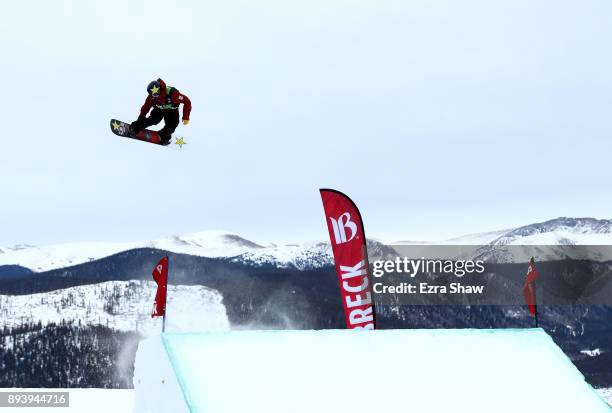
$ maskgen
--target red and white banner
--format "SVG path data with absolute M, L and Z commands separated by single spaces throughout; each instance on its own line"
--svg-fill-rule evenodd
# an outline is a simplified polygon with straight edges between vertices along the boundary
M 320 189 L 322 199 L 338 277 L 344 310 L 347 328 L 352 329 L 358 328 L 369 329 L 375 329 L 375 315 L 365 236 L 361 216 L 356 206 L 349 197 L 338 191 L 330 189 Z
M 536 296 L 536 289 L 535 282 L 539 275 L 536 269 L 533 257 L 530 261 L 526 278 L 523 290 L 524 297 L 530 313 L 535 316 L 537 311 Z
M 152 317 L 164 316 L 166 309 L 167 284 L 168 278 L 168 256 L 162 258 L 155 267 L 152 274 L 155 281 L 158 285 L 153 308 Z

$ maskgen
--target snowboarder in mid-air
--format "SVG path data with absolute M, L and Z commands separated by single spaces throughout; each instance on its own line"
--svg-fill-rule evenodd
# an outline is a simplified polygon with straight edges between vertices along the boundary
M 152 125 L 156 125 L 163 119 L 165 124 L 163 128 L 158 132 L 162 145 L 168 145 L 171 141 L 172 134 L 179 124 L 179 107 L 182 102 L 183 106 L 183 112 L 182 121 L 184 125 L 188 125 L 191 109 L 191 103 L 190 99 L 175 88 L 167 85 L 162 79 L 158 79 L 150 82 L 147 88 L 148 94 L 144 104 L 141 109 L 138 119 L 130 124 L 131 134 L 134 136 L 144 129 Z M 147 115 L 152 107 L 153 109 L 147 118 Z

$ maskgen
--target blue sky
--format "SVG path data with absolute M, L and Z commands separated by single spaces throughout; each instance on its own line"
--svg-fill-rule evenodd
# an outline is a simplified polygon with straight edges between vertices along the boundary
M 0 44 L 4 57 L 0 69 L 5 99 L 1 112 L 0 186 L 2 190 L 0 245 L 95 240 L 138 240 L 210 229 L 226 229 L 256 240 L 284 242 L 323 239 L 327 236 L 318 187 L 334 187 L 351 195 L 362 211 L 368 236 L 386 239 L 434 239 L 525 224 L 561 216 L 611 217 L 610 141 L 612 4 L 606 1 L 388 1 L 229 1 L 179 3 L 132 1 L 86 2 L 15 2 L 3 5 Z M 134 120 L 145 97 L 147 83 L 159 75 L 193 100 L 191 124 L 176 131 L 189 143 L 182 152 L 119 139 L 109 131 L 108 119 Z

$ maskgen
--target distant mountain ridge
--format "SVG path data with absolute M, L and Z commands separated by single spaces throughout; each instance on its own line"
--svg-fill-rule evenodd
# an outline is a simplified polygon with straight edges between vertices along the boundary
M 507 230 L 480 234 L 475 234 L 450 240 L 439 244 L 468 245 L 479 245 L 477 257 L 492 259 L 499 262 L 527 262 L 531 256 L 535 256 L 538 261 L 547 261 L 567 258 L 580 259 L 590 259 L 596 261 L 612 261 L 612 220 L 608 220 L 589 218 L 575 218 L 561 217 L 554 219 Z M 579 248 L 575 246 L 590 246 L 587 248 Z
M 612 245 L 612 220 L 605 219 L 560 217 L 543 222 L 530 224 L 515 228 L 480 233 L 470 234 L 441 241 L 425 242 L 426 244 L 471 245 L 591 245 Z M 407 240 L 405 243 L 414 243 Z
M 175 236 L 158 240 L 142 242 L 121 242 L 117 243 L 99 242 L 72 243 L 37 247 L 33 246 L 3 247 L 0 256 L 0 266 L 15 265 L 27 268 L 35 272 L 43 272 L 73 266 L 100 259 L 122 252 L 143 248 L 149 248 L 209 258 L 223 257 L 236 262 L 244 262 L 254 266 L 271 265 L 279 267 L 294 267 L 300 269 L 323 266 L 331 263 L 331 251 L 328 244 L 321 242 L 287 245 L 261 245 L 235 234 L 218 231 L 203 231 L 185 236 Z
M 575 245 L 582 244 L 578 241 L 590 236 L 593 240 L 600 241 L 602 240 L 597 236 L 604 235 L 612 241 L 612 220 L 589 218 L 575 218 L 561 217 L 544 222 L 528 225 L 511 230 L 491 243 L 495 245 L 511 244 L 521 239 L 538 236 L 538 235 L 555 233 L 563 237 L 556 240 L 561 241 L 565 241 L 569 243 L 564 245 Z
M 96 260 L 129 250 L 141 248 L 150 248 L 185 254 L 211 258 L 223 257 L 235 262 L 259 267 L 269 265 L 281 268 L 294 268 L 303 270 L 332 265 L 333 261 L 330 245 L 325 241 L 286 245 L 264 244 L 252 241 L 233 233 L 215 230 L 199 232 L 183 236 L 174 236 L 153 241 L 116 243 L 92 242 L 41 246 L 21 245 L 13 247 L 0 247 L 0 267 L 10 265 L 24 267 L 36 272 L 42 272 L 76 265 Z M 493 246 L 516 245 L 612 245 L 612 220 L 605 219 L 560 217 L 546 221 L 509 229 L 468 235 L 441 241 L 417 241 L 387 242 L 387 244 L 437 245 L 484 245 Z M 380 241 L 368 240 L 371 245 L 382 245 Z

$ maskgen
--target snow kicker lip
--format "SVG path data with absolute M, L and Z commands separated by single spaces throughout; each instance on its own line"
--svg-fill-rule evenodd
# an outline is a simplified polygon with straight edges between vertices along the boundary
M 134 377 L 135 397 L 135 412 L 160 411 L 205 412 L 263 410 L 252 401 L 266 400 L 265 410 L 269 412 L 294 412 L 361 412 L 411 410 L 422 412 L 561 411 L 609 412 L 609 408 L 550 337 L 542 329 L 455 329 L 357 331 L 353 330 L 246 331 L 182 334 L 167 333 L 140 342 L 136 358 Z M 353 377 L 337 366 L 340 359 L 346 367 L 352 362 L 360 365 L 369 360 L 366 376 L 386 378 L 380 386 L 369 386 L 368 379 L 360 389 Z M 539 385 L 525 385 L 526 377 Z M 450 396 L 437 400 L 441 391 Z

